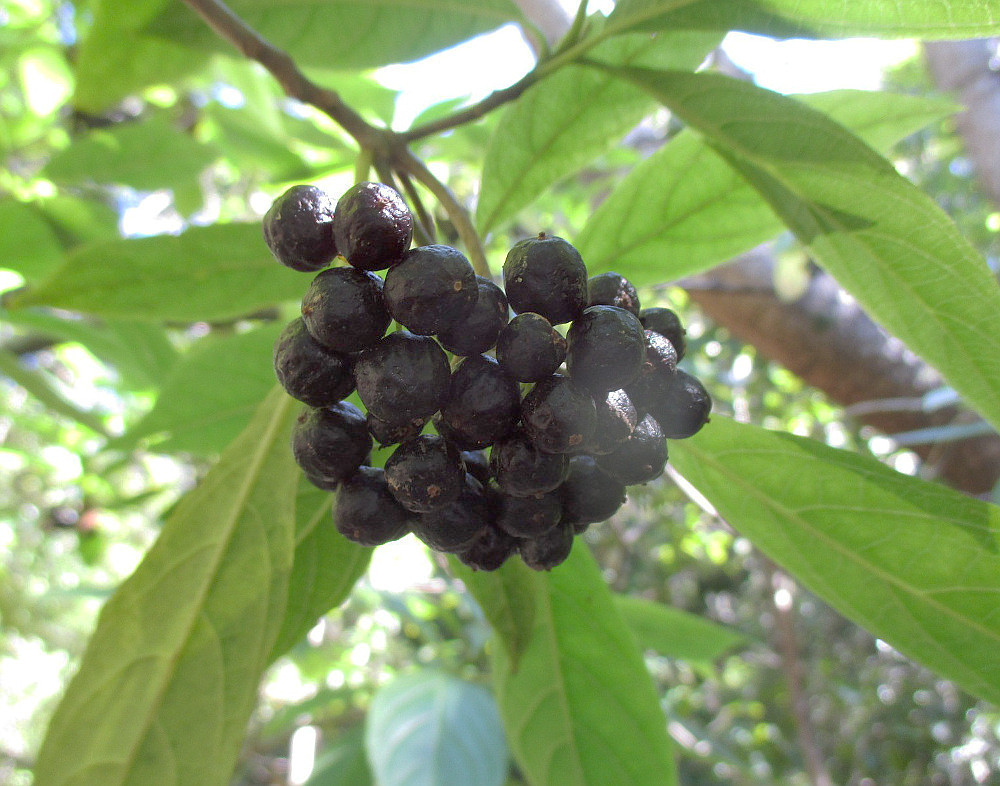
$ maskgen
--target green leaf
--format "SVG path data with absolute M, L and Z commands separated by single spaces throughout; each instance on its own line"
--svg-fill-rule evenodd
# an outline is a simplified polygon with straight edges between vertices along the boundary
M 175 83 L 202 68 L 209 59 L 209 52 L 194 51 L 183 45 L 183 39 L 154 38 L 140 34 L 142 28 L 165 8 L 176 5 L 168 0 L 99 0 L 95 4 L 93 23 L 80 44 L 78 57 L 75 64 L 76 88 L 73 101 L 77 109 L 98 114 L 115 102 L 150 85 Z
M 477 223 L 483 234 L 510 218 L 548 188 L 610 148 L 648 113 L 653 105 L 648 95 L 634 86 L 603 73 L 580 66 L 567 66 L 532 87 L 504 111 L 490 141 L 483 164 L 481 192 L 477 209 Z M 665 68 L 695 68 L 718 41 L 715 35 L 666 34 L 659 36 L 635 35 L 618 38 L 598 46 L 593 56 L 603 61 L 617 65 L 654 62 Z
M 470 3 L 453 0 L 384 0 L 374 3 L 351 0 L 301 0 L 277 4 L 264 0 L 233 0 L 229 5 L 235 13 L 273 44 L 287 52 L 300 64 L 347 69 L 362 68 L 415 60 L 520 18 L 517 8 L 510 0 L 480 0 Z M 143 29 L 143 35 L 167 41 L 183 41 L 186 46 L 200 52 L 232 52 L 231 46 L 210 30 L 205 23 L 183 4 L 170 3 Z
M 368 762 L 364 745 L 364 727 L 360 725 L 352 728 L 341 734 L 327 747 L 322 750 L 317 757 L 314 769 L 304 786 L 371 786 L 374 782 Z
M 102 361 L 114 366 L 121 376 L 124 385 L 133 389 L 158 387 L 178 357 L 163 327 L 159 325 L 127 320 L 112 320 L 100 322 L 56 315 L 33 310 L 8 311 L 0 309 L 0 314 L 7 323 L 47 337 L 58 343 L 73 342 L 80 344 Z
M 578 540 L 567 562 L 550 573 L 533 573 L 527 577 L 536 599 L 532 636 L 515 664 L 503 646 L 495 649 L 495 686 L 508 741 L 520 766 L 531 783 L 573 786 L 663 786 L 677 782 L 670 742 L 659 701 L 634 638 L 616 611 L 613 599 L 589 550 Z M 474 584 L 470 586 L 481 605 L 484 601 Z
M 419 671 L 398 677 L 377 691 L 372 701 L 367 720 L 366 745 L 375 780 L 382 786 L 503 786 L 508 768 L 508 756 L 502 728 L 493 697 L 482 687 L 464 682 L 443 673 Z
M 813 256 L 847 289 L 876 320 L 940 371 L 958 392 L 996 427 L 1000 427 L 1000 287 L 987 265 L 933 200 L 896 172 L 893 166 L 841 126 L 793 99 L 720 75 L 619 69 L 615 71 L 642 85 L 698 131 L 761 194 Z
M 147 191 L 188 186 L 218 155 L 218 151 L 176 128 L 162 118 L 154 118 L 141 123 L 120 125 L 110 129 L 97 130 L 77 139 L 68 147 L 53 156 L 43 171 L 44 175 L 57 183 L 73 185 L 100 183 L 116 183 Z
M 945 38 L 961 39 L 994 35 L 1000 30 L 1000 11 L 995 4 L 981 0 L 939 0 L 935 2 L 900 3 L 895 0 L 867 0 L 863 2 L 833 2 L 826 0 L 619 0 L 609 20 L 609 28 L 622 32 L 633 30 L 682 29 L 739 30 L 780 37 L 830 38 L 860 36 L 936 39 Z
M 716 506 L 723 518 L 834 608 L 909 656 L 991 702 L 1000 702 L 1000 675 L 996 668 L 1000 639 L 1000 618 L 996 613 L 1000 582 L 1000 509 L 944 487 L 901 474 L 872 459 L 826 446 L 813 440 L 772 432 L 717 417 L 692 440 L 671 441 L 671 463 Z
M 367 570 L 373 549 L 350 542 L 337 531 L 331 516 L 332 503 L 336 497 L 331 493 L 316 488 L 302 477 L 299 483 L 296 504 L 296 542 L 293 569 L 290 580 L 288 603 L 282 626 L 271 654 L 272 661 L 297 644 L 315 624 L 320 617 L 345 601 L 356 583 Z
M 294 529 L 292 502 L 299 473 L 287 444 L 298 407 L 277 387 L 248 426 L 196 489 L 181 500 L 142 563 L 105 605 L 78 671 L 56 711 L 38 757 L 34 782 L 40 786 L 103 786 L 195 783 L 205 786 L 228 784 L 251 713 L 256 704 L 258 683 L 281 623 L 292 564 Z
M 48 273 L 60 263 L 62 255 L 62 247 L 52 228 L 39 212 L 36 206 L 9 198 L 0 200 L 0 225 L 5 228 L 0 234 L 0 266 L 16 271 L 26 279 L 31 280 Z
M 166 320 L 191 321 L 232 319 L 280 302 L 300 298 L 308 285 L 308 279 L 276 262 L 264 242 L 260 224 L 222 224 L 205 227 L 192 227 L 180 235 L 116 240 L 87 245 L 68 254 L 64 265 L 34 288 L 26 290 L 8 304 L 10 308 L 45 305 L 109 317 L 161 321 Z
M 273 346 L 283 326 L 275 323 L 242 334 L 205 337 L 179 359 L 165 379 L 154 408 L 110 447 L 117 449 L 131 449 L 143 438 L 164 433 L 166 439 L 153 445 L 153 449 L 159 452 L 189 451 L 201 455 L 213 455 L 222 449 L 243 429 L 257 407 L 274 385 L 275 379 L 272 361 Z
M 734 631 L 693 614 L 653 601 L 633 596 L 615 595 L 614 600 L 617 611 L 629 627 L 642 648 L 653 650 L 663 656 L 691 661 L 710 662 L 716 660 L 728 651 L 746 643 L 745 637 Z
M 634 167 L 592 215 L 575 242 L 592 273 L 614 269 L 638 285 L 659 283 L 697 273 L 746 251 L 779 234 L 785 227 L 763 198 L 707 144 L 687 130 Z M 951 102 L 891 93 L 844 90 L 803 96 L 799 99 L 831 116 L 873 146 L 885 150 L 904 137 L 955 110 Z

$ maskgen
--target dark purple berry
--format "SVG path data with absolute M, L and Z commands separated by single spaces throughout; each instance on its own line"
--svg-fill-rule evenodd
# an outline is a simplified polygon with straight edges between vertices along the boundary
M 557 488 L 566 478 L 569 462 L 567 455 L 542 452 L 522 430 L 517 430 L 494 445 L 490 455 L 490 469 L 501 491 L 512 496 L 527 496 L 549 492 Z
M 461 562 L 474 570 L 485 571 L 494 571 L 500 568 L 507 559 L 518 551 L 518 540 L 494 526 L 489 525 L 467 549 L 458 554 L 458 558 Z
M 318 481 L 316 485 L 327 490 L 352 474 L 367 458 L 372 447 L 372 441 L 368 432 L 364 414 L 350 402 L 342 401 L 330 407 L 312 408 L 303 411 L 298 418 L 292 432 L 292 450 L 296 461 L 309 479 Z
M 450 381 L 450 369 L 446 354 L 433 338 L 414 335 L 404 330 L 387 335 L 371 348 L 362 352 L 355 360 L 354 375 L 358 394 L 367 409 L 377 417 L 391 423 L 430 417 L 446 403 Z
M 560 524 L 537 537 L 529 540 L 522 540 L 519 544 L 519 551 L 522 561 L 530 568 L 537 571 L 550 570 L 562 563 L 570 556 L 574 539 L 574 531 L 571 525 Z
M 415 536 L 434 550 L 447 553 L 459 553 L 471 547 L 487 528 L 489 520 L 489 506 L 482 484 L 470 474 L 466 473 L 459 492 L 456 498 L 440 507 L 416 517 L 411 526 Z
M 575 320 L 587 305 L 587 270 L 579 254 L 573 246 L 561 238 L 543 234 L 520 241 L 510 249 L 503 266 L 504 287 L 511 307 L 516 313 L 533 312 L 543 316 L 555 325 Z
M 302 319 L 298 318 L 285 327 L 275 344 L 272 357 L 275 373 L 279 382 L 289 395 L 313 407 L 329 406 L 349 395 L 354 387 L 351 359 L 347 356 L 330 350 L 315 340 L 307 330 Z
M 513 378 L 521 382 L 535 382 L 543 380 L 554 374 L 566 357 L 567 341 L 546 318 L 538 314 L 527 312 L 514 317 L 501 331 L 496 346 L 496 356 L 498 361 Z
M 637 410 L 625 390 L 616 390 L 608 393 L 603 397 L 595 398 L 596 414 L 597 415 L 595 429 L 591 439 L 585 444 L 584 451 L 591 455 L 600 456 L 614 452 L 626 441 L 636 428 L 640 419 Z
M 663 377 L 661 386 L 647 408 L 655 418 L 667 439 L 681 439 L 693 436 L 708 422 L 712 406 L 711 397 L 700 380 L 679 368 L 675 374 Z
M 382 469 L 368 466 L 361 466 L 355 473 L 342 482 L 336 496 L 333 513 L 336 529 L 348 539 L 365 546 L 378 546 L 400 538 L 408 533 L 414 515 L 401 506 L 390 492 Z
M 513 431 L 518 419 L 520 408 L 520 395 L 518 385 L 500 366 L 494 359 L 484 355 L 477 355 L 465 358 L 459 362 L 452 373 L 447 403 L 441 409 L 440 418 L 448 432 L 447 437 L 464 450 L 472 450 L 487 447 Z
M 461 451 L 462 459 L 467 472 L 471 474 L 485 486 L 489 482 L 490 476 L 489 459 L 485 452 L 481 450 Z
M 290 188 L 274 201 L 263 218 L 263 232 L 265 241 L 276 259 L 287 267 L 303 272 L 315 272 L 327 266 L 337 254 L 333 231 L 334 205 L 329 196 L 320 189 L 310 185 L 297 185 Z
M 606 272 L 588 278 L 588 306 L 605 305 L 623 308 L 638 317 L 640 310 L 640 301 L 635 287 L 625 278 L 615 272 Z
M 645 355 L 645 335 L 640 322 L 632 313 L 618 307 L 599 305 L 589 307 L 574 321 L 567 334 L 568 348 L 566 363 L 569 375 L 575 382 L 596 395 L 626 387 L 638 374 Z
M 611 477 L 600 468 L 592 456 L 576 456 L 571 459 L 567 478 L 558 490 L 563 509 L 563 522 L 574 525 L 601 522 L 611 517 L 623 504 L 626 496 L 625 485 Z
M 445 349 L 457 355 L 470 356 L 485 353 L 496 345 L 500 332 L 508 322 L 508 301 L 502 290 L 486 277 L 476 276 L 478 296 L 472 309 L 464 318 L 440 330 L 437 334 L 438 340 Z
M 657 307 L 644 309 L 639 313 L 639 317 L 645 329 L 654 331 L 666 337 L 675 347 L 678 362 L 684 357 L 686 350 L 686 341 L 685 337 L 686 331 L 683 327 L 677 314 L 670 309 Z
M 554 492 L 523 497 L 516 497 L 496 491 L 492 497 L 496 525 L 511 536 L 519 538 L 533 538 L 543 534 L 557 525 L 561 521 L 562 507 L 558 494 Z
M 555 375 L 535 384 L 521 402 L 521 417 L 525 432 L 541 451 L 551 453 L 571 453 L 581 448 L 592 437 L 596 423 L 596 410 L 593 400 L 587 391 L 577 385 L 569 377 Z
M 383 280 L 377 275 L 348 267 L 334 267 L 321 272 L 314 278 L 303 299 L 301 309 L 302 316 L 309 333 L 320 343 L 338 352 L 353 353 L 371 346 L 383 336 L 391 320 L 383 298 Z
M 391 492 L 405 509 L 419 513 L 426 513 L 443 507 L 456 499 L 463 488 L 466 473 L 458 450 L 437 435 L 421 435 L 402 443 L 385 463 L 385 476 Z
M 417 335 L 431 335 L 455 326 L 467 317 L 475 305 L 479 292 L 475 273 L 467 258 L 456 249 L 445 245 L 429 245 L 411 249 L 401 262 L 388 271 L 385 282 L 385 298 L 387 306 L 394 319 Z
M 397 264 L 409 248 L 412 239 L 413 218 L 401 196 L 392 187 L 379 183 L 362 182 L 353 186 L 343 194 L 337 204 L 333 222 L 334 236 L 339 250 L 353 267 L 367 271 L 381 270 Z
M 367 416 L 368 429 L 377 444 L 382 447 L 403 442 L 413 438 L 419 435 L 427 421 L 426 417 L 406 419 L 398 421 L 385 421 L 369 412 Z
M 614 479 L 628 486 L 645 483 L 659 477 L 663 473 L 668 456 L 666 439 L 656 420 L 648 414 L 638 425 L 632 435 L 615 452 L 597 458 L 597 465 Z

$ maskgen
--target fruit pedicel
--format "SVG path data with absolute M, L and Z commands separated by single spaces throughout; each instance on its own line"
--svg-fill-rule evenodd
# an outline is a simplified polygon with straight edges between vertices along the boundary
M 453 554 L 475 570 L 495 570 L 516 553 L 529 568 L 548 571 L 567 559 L 576 535 L 613 515 L 626 500 L 626 488 L 660 477 L 668 460 L 667 440 L 691 437 L 708 421 L 712 401 L 700 381 L 677 366 L 685 351 L 684 329 L 675 312 L 665 308 L 642 309 L 634 285 L 613 271 L 590 277 L 578 251 L 564 239 L 542 233 L 514 244 L 503 265 L 503 289 L 474 271 L 468 259 L 454 247 L 436 244 L 411 248 L 414 220 L 402 197 L 388 185 L 366 182 L 353 185 L 337 202 L 313 185 L 296 185 L 277 198 L 263 220 L 264 239 L 278 261 L 297 271 L 316 273 L 302 300 L 301 316 L 285 327 L 274 348 L 275 375 L 288 394 L 306 405 L 293 428 L 292 452 L 309 482 L 336 495 L 332 514 L 339 533 L 370 548 L 413 534 L 434 550 Z M 394 447 L 383 468 L 370 466 L 373 446 Z M 366 412 L 344 399 L 356 390 Z M 340 256 L 348 264 L 329 267 Z M 568 325 L 565 338 L 556 325 Z

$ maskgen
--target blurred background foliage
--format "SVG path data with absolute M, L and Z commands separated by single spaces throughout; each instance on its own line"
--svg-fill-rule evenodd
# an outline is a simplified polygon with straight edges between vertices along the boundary
M 72 673 L 103 601 L 140 560 L 172 505 L 203 476 L 214 455 L 238 432 L 273 382 L 269 346 L 293 310 L 271 308 L 213 322 L 139 322 L 39 307 L 0 315 L 0 782 L 24 786 L 54 703 Z M 687 784 L 927 784 L 953 786 L 1000 782 L 1000 713 L 899 655 L 819 602 L 666 477 L 639 489 L 615 518 L 585 534 L 613 590 L 665 603 L 721 625 L 736 634 L 700 656 L 677 657 L 671 642 L 643 640 Z M 235 222 L 252 224 L 239 242 L 257 243 L 260 217 L 277 194 L 294 182 L 313 181 L 337 195 L 353 182 L 354 148 L 329 118 L 284 97 L 264 71 L 221 50 L 98 112 L 72 105 L 81 38 L 98 3 L 6 0 L 0 6 L 0 283 L 8 296 L 25 283 L 39 282 L 68 256 L 95 243 Z M 329 614 L 267 674 L 235 784 L 295 783 L 295 739 L 320 740 L 311 786 L 372 783 L 361 731 L 398 674 L 434 675 L 443 691 L 489 682 L 488 623 L 442 559 L 410 539 L 378 550 L 370 570 L 344 605 Z M 909 468 L 918 461 L 704 317 L 679 287 L 666 283 L 642 290 L 644 305 L 670 305 L 681 312 L 688 329 L 692 370 L 711 390 L 717 411 L 852 448 Z M 945 120 L 905 139 L 892 153 L 900 169 L 934 196 L 987 258 L 1000 256 L 1000 213 L 978 190 L 951 120 Z M 664 116 L 654 115 L 635 133 L 643 143 L 619 146 L 549 190 L 515 222 L 487 237 L 489 260 L 498 268 L 511 242 L 540 228 L 572 239 L 617 177 L 675 129 Z M 467 203 L 472 203 L 494 115 L 421 143 L 415 152 Z M 397 95 L 369 71 L 332 72 L 307 64 L 371 122 L 392 124 Z M 886 77 L 895 90 L 926 94 L 931 85 L 918 57 Z M 437 215 L 442 242 L 458 243 L 447 216 Z M 435 118 L 460 101 L 427 108 L 417 122 Z

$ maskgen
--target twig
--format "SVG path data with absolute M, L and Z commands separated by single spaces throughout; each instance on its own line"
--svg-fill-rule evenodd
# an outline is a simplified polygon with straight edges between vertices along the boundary
M 427 242 L 432 244 L 437 236 L 437 227 L 436 222 L 433 216 L 426 208 L 420 194 L 410 176 L 406 171 L 399 171 L 399 179 L 414 209 L 418 218 L 427 229 L 429 238 Z

